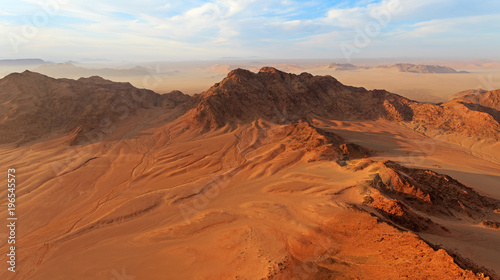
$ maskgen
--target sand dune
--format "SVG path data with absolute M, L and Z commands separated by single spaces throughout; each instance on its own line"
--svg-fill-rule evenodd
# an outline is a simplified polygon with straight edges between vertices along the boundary
M 188 97 L 176 92 L 163 96 L 147 91 L 140 92 L 149 97 L 133 112 L 124 117 L 109 115 L 113 126 L 92 139 L 74 129 L 87 119 L 84 111 L 68 112 L 68 121 L 52 127 L 42 138 L 5 140 L 0 146 L 0 169 L 16 167 L 19 176 L 18 235 L 18 271 L 15 278 L 8 272 L 0 272 L 1 279 L 111 279 L 115 273 L 133 276 L 139 279 L 486 279 L 499 279 L 500 237 L 498 230 L 484 225 L 483 221 L 500 222 L 500 165 L 496 156 L 499 147 L 493 143 L 495 128 L 477 121 L 476 111 L 460 114 L 465 123 L 484 125 L 482 132 L 420 122 L 404 114 L 417 111 L 420 105 L 384 91 L 368 91 L 343 85 L 331 77 L 294 76 L 267 67 L 258 74 L 237 70 L 220 83 L 198 96 Z M 58 94 L 77 95 L 87 87 L 106 90 L 105 97 L 121 96 L 133 98 L 134 87 L 93 78 L 79 81 L 49 80 L 60 86 Z M 486 139 L 481 147 L 472 147 L 444 136 L 466 139 L 472 136 Z M 94 112 L 110 104 L 97 94 Z M 7 113 L 1 124 L 17 120 Z M 435 110 L 447 110 L 446 106 L 432 105 Z M 88 141 L 74 141 L 76 134 Z M 7 91 L 2 89 L 1 96 L 8 100 Z M 2 251 L 8 245 L 2 241 Z M 91 130 L 95 124 L 86 124 Z

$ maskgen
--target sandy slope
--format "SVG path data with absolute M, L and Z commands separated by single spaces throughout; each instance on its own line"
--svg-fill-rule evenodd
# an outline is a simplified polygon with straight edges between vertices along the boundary
M 339 122 L 321 123 L 325 126 L 331 127 L 335 133 L 349 139 L 355 143 L 377 150 L 378 154 L 372 160 L 383 160 L 388 159 L 396 161 L 404 165 L 431 170 L 449 175 L 485 195 L 500 199 L 500 166 L 498 162 L 499 156 L 495 157 L 495 162 L 490 161 L 491 157 L 480 152 L 475 152 L 469 148 L 432 138 L 407 130 L 405 126 L 381 121 L 368 123 L 350 122 Z M 482 228 L 477 221 L 464 224 L 459 222 L 442 220 L 438 218 L 438 221 L 453 232 L 453 234 L 444 236 L 437 236 L 426 233 L 420 235 L 435 244 L 442 244 L 447 248 L 460 255 L 469 257 L 484 266 L 500 271 L 500 267 L 496 261 L 499 257 L 500 247 L 495 245 L 500 237 L 500 233 Z M 490 154 L 498 155 L 499 149 L 498 144 L 482 147 Z M 491 213 L 493 219 L 498 219 L 500 215 Z
M 398 279 L 405 277 L 412 279 L 478 279 L 473 273 L 462 270 L 445 251 L 432 249 L 415 234 L 402 231 L 368 214 L 375 211 L 363 202 L 367 182 L 378 172 L 368 168 L 357 171 L 347 168 L 360 162 L 354 159 L 344 168 L 331 161 L 309 161 L 315 158 L 315 151 L 294 150 L 289 138 L 276 136 L 271 142 L 259 135 L 279 132 L 281 127 L 263 122 L 257 122 L 229 131 L 225 128 L 207 134 L 181 133 L 175 123 L 149 129 L 141 129 L 123 139 L 70 148 L 61 144 L 63 138 L 22 147 L 1 146 L 1 169 L 13 166 L 19 170 L 20 185 L 19 192 L 19 271 L 16 278 L 2 270 L 1 279 L 112 279 L 117 272 L 143 279 Z M 420 235 L 464 255 L 470 249 L 475 254 L 466 256 L 491 269 L 498 269 L 494 261 L 499 258 L 499 233 L 478 227 L 471 219 L 461 222 L 443 218 L 451 233 L 439 232 L 425 232 Z M 402 128 L 373 123 L 365 125 L 387 139 L 399 139 L 402 133 L 414 133 Z M 459 237 L 468 232 L 487 232 L 475 238 L 469 234 L 466 246 L 461 250 Z M 336 132 L 353 132 L 352 125 L 329 126 Z M 428 160 L 445 160 L 439 155 L 432 155 Z M 389 159 L 391 150 L 380 149 Z M 468 154 L 470 160 L 485 161 Z M 450 154 L 459 149 L 449 147 Z M 498 194 L 498 190 L 491 190 L 490 194 Z M 353 141 L 364 141 L 352 136 Z M 479 182 L 475 187 L 483 187 Z

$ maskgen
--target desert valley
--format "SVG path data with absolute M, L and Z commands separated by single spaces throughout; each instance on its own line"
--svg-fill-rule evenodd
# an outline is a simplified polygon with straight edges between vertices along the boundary
M 0 280 L 486 280 L 500 280 L 500 52 L 500 0 L 467 1 L 451 0 L 195 0 L 102 1 L 92 0 L 20 0 L 0 4 L 0 172 Z
M 32 71 L 8 74 L 0 80 L 0 170 L 17 169 L 17 272 L 0 271 L 2 279 L 500 279 L 500 90 L 457 86 L 457 92 L 439 95 L 433 103 L 383 89 L 383 81 L 375 78 L 386 70 L 399 77 L 413 71 L 415 79 L 388 87 L 410 89 L 417 83 L 439 77 L 420 73 L 430 70 L 462 82 L 468 73 L 440 73 L 452 68 L 432 68 L 406 64 L 375 68 L 331 64 L 311 73 L 271 67 L 226 69 L 222 78 L 200 93 L 188 94 L 177 91 L 162 94 L 124 81 L 116 82 L 94 75 L 54 78 Z M 368 89 L 344 82 L 357 76 L 373 82 Z M 1 251 L 8 252 L 7 238 L 2 238 Z M 1 216 L 8 217 L 7 208 L 2 203 Z M 7 197 L 7 190 L 3 187 L 0 196 Z

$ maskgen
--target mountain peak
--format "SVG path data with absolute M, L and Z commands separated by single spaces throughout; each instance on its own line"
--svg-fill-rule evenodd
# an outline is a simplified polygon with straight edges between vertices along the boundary
M 246 69 L 238 68 L 233 70 L 228 73 L 227 78 L 236 77 L 252 78 L 253 77 L 260 74 L 278 74 L 282 76 L 285 75 L 292 75 L 294 74 L 289 74 L 279 70 L 273 67 L 267 67 L 267 66 L 261 68 L 258 73 L 255 73 L 251 71 Z
M 338 120 L 351 119 L 363 120 L 368 119 L 375 120 L 381 118 L 400 120 L 411 120 L 407 99 L 384 91 L 370 91 L 360 88 L 346 86 L 331 76 L 315 76 L 305 73 L 299 75 L 283 72 L 272 67 L 264 67 L 257 73 L 242 69 L 232 70 L 225 79 L 202 94 L 202 101 L 190 113 L 186 118 L 190 119 L 189 124 L 197 123 L 204 129 L 215 129 L 229 124 L 246 123 L 261 119 L 276 123 L 290 123 L 299 120 L 310 120 L 317 117 L 333 118 Z
M 259 72 L 260 73 L 271 73 L 275 74 L 279 73 L 280 74 L 285 73 L 273 67 L 269 67 L 265 66 L 267 67 L 262 67 Z
M 85 77 L 79 78 L 78 81 L 85 82 L 90 82 L 98 84 L 107 83 L 113 83 L 112 81 L 105 79 L 100 76 L 94 75 L 95 76 Z
M 206 130 L 212 130 L 228 125 L 235 125 L 243 123 L 249 123 L 260 119 L 281 124 L 292 123 L 298 120 L 310 121 L 316 118 L 324 118 L 338 120 L 374 120 L 383 119 L 395 121 L 415 122 L 464 135 L 470 137 L 477 137 L 487 139 L 498 139 L 500 128 L 500 116 L 497 112 L 498 100 L 494 94 L 481 96 L 480 100 L 475 102 L 481 106 L 473 106 L 466 104 L 447 103 L 443 105 L 421 104 L 383 90 L 367 90 L 363 88 L 346 86 L 331 76 L 315 76 L 305 73 L 299 75 L 283 72 L 272 67 L 264 67 L 257 73 L 242 69 L 238 69 L 231 71 L 228 77 L 202 94 L 200 103 L 186 116 L 190 124 Z M 466 117 L 458 111 L 472 110 L 479 111 Z M 454 116 L 454 121 L 450 121 L 445 112 Z M 483 111 L 482 106 L 492 108 Z M 438 119 L 434 116 L 443 116 Z M 480 121 L 484 125 L 478 125 Z
M 240 68 L 238 68 L 233 70 L 228 73 L 227 78 L 230 78 L 234 76 L 245 77 L 247 77 L 255 75 L 256 74 L 248 70 Z
M 47 76 L 36 72 L 28 71 L 30 70 L 26 70 L 20 73 L 12 73 L 4 77 L 4 80 L 17 81 L 21 81 L 25 79 L 54 79 L 52 78 Z
M 54 79 L 41 74 L 29 71 L 12 74 L 0 81 L 0 120 L 0 131 L 10 131 L 0 135 L 0 144 L 11 143 L 24 143 L 44 137 L 51 137 L 55 134 L 66 134 L 73 131 L 71 144 L 94 141 L 88 137 L 96 131 L 101 131 L 102 120 L 116 123 L 122 120 L 124 110 L 131 115 L 136 114 L 139 110 L 155 108 L 162 108 L 169 109 L 190 99 L 179 94 L 162 96 L 151 91 L 133 87 L 130 83 L 119 83 L 106 80 L 96 76 L 77 80 L 65 79 Z M 7 109 L 14 104 L 19 110 Z

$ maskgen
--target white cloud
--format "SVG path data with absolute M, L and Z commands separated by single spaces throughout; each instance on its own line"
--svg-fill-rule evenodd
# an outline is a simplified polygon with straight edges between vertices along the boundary
M 187 59 L 194 56 L 206 56 L 211 59 L 220 56 L 266 56 L 311 57 L 330 56 L 336 52 L 341 42 L 352 40 L 358 31 L 364 29 L 367 23 L 380 20 L 386 23 L 378 36 L 372 38 L 372 45 L 362 52 L 371 53 L 370 48 L 391 42 L 397 45 L 399 40 L 411 39 L 414 45 L 427 44 L 429 39 L 441 34 L 451 37 L 457 37 L 469 33 L 479 34 L 478 38 L 488 32 L 498 35 L 500 28 L 498 15 L 487 16 L 496 8 L 500 8 L 499 0 L 484 0 L 478 3 L 455 0 L 383 0 L 379 2 L 363 0 L 352 3 L 349 7 L 335 6 L 319 0 L 304 1 L 288 0 L 195 0 L 191 1 L 171 0 L 166 3 L 162 0 L 150 0 L 146 1 L 124 0 L 119 2 L 88 0 L 64 0 L 57 13 L 39 33 L 21 48 L 22 54 L 32 57 L 38 54 L 57 56 L 66 55 L 70 60 L 87 53 L 118 57 L 136 57 L 161 57 L 181 56 Z M 43 0 L 13 1 L 1 9 L 0 15 L 4 15 L 0 35 L 4 36 L 10 32 L 20 35 L 22 26 L 20 18 L 11 15 L 31 13 L 43 10 Z M 3 47 L 8 44 L 3 39 Z M 386 51 L 391 52 L 387 46 Z
M 453 37 L 460 33 L 464 34 L 465 33 L 469 34 L 469 38 L 474 37 L 474 33 L 481 34 L 485 32 L 485 26 L 489 29 L 500 30 L 500 14 L 496 14 L 490 15 L 464 17 L 447 19 L 439 19 L 416 23 L 410 27 L 413 29 L 403 35 L 404 37 L 409 38 L 411 37 L 416 38 L 428 37 L 432 35 L 436 35 L 449 37 Z
M 338 26 L 346 28 L 352 28 L 356 26 L 359 26 L 367 21 L 367 13 L 362 9 L 358 7 L 354 8 L 342 9 L 333 9 L 329 10 L 327 14 L 326 21 Z
M 6 12 L 0 10 L 0 15 L 15 16 L 15 14 Z

